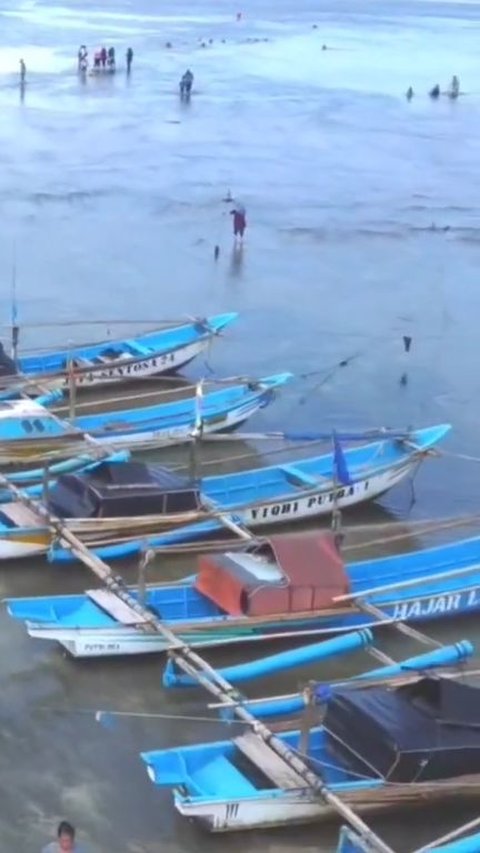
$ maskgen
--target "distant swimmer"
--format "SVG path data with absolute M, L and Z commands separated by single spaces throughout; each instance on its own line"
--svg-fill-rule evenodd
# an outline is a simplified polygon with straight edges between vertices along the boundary
M 165 44 L 165 48 L 170 49 L 172 48 L 172 43 L 169 41 L 168 40 Z
M 414 94 L 413 88 L 410 86 L 407 91 L 406 94 L 406 96 L 407 100 L 411 100 L 413 98 Z
M 21 84 L 25 84 L 26 74 L 26 65 L 23 59 L 24 58 L 20 59 L 20 80 Z
M 460 86 L 459 79 L 454 75 L 451 82 L 449 91 L 448 92 L 448 96 L 453 99 L 457 98 L 460 90 Z
M 127 73 L 130 73 L 133 59 L 133 50 L 130 46 L 127 50 L 126 55 L 126 59 Z
M 431 98 L 435 99 L 439 98 L 440 94 L 440 88 L 439 84 L 437 84 L 430 90 L 429 94 Z
M 438 226 L 433 222 L 432 222 L 429 230 L 436 232 L 447 232 L 451 229 L 449 225 L 443 226 Z
M 190 69 L 187 70 L 182 76 L 179 87 L 181 97 L 185 97 L 187 98 L 190 96 L 194 80 L 194 76 Z
M 326 51 L 327 50 L 327 46 L 328 45 L 324 44 L 322 46 L 322 51 Z

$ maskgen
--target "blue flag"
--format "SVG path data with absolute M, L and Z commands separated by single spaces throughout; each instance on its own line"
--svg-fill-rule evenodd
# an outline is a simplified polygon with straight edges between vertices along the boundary
M 335 477 L 342 485 L 351 485 L 352 481 L 350 477 L 345 456 L 336 433 L 334 430 L 333 435 L 333 456 Z

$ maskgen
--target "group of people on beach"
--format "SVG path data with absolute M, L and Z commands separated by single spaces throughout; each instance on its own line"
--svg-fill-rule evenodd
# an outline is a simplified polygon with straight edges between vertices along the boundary
M 460 84 L 459 79 L 455 74 L 452 78 L 449 88 L 446 90 L 445 94 L 452 99 L 456 99 L 460 93 Z M 436 84 L 429 92 L 429 96 L 433 99 L 438 99 L 442 93 L 439 84 Z M 411 100 L 414 95 L 414 89 L 410 86 L 406 93 L 407 100 Z
M 93 69 L 99 71 L 103 70 L 113 72 L 116 70 L 116 60 L 114 47 L 107 48 L 103 46 L 94 52 L 93 59 Z M 78 70 L 82 73 L 86 73 L 88 69 L 88 51 L 85 45 L 81 45 L 78 51 Z M 133 57 L 133 50 L 130 46 L 126 52 L 126 63 L 127 73 L 130 73 Z

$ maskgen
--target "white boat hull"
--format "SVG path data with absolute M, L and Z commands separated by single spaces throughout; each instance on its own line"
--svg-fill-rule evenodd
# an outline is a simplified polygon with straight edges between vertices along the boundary
M 75 373 L 75 383 L 78 388 L 104 386 L 140 379 L 144 379 L 177 370 L 192 360 L 210 344 L 210 338 L 206 338 L 181 347 L 172 351 L 142 358 L 131 359 L 126 356 L 123 360 L 118 360 L 118 365 L 115 361 L 102 367 L 96 367 L 86 371 L 78 369 Z M 67 374 L 63 382 L 65 388 L 71 383 Z
M 418 466 L 419 459 L 409 459 L 397 467 L 379 473 L 350 485 L 333 488 L 332 484 L 325 483 L 324 488 L 313 488 L 310 492 L 299 497 L 291 496 L 287 498 L 242 510 L 235 511 L 235 516 L 240 518 L 247 527 L 252 528 L 307 519 L 332 513 L 335 504 L 341 510 L 378 497 L 396 485 Z
M 31 637 L 58 641 L 73 658 L 88 658 L 156 653 L 166 652 L 168 645 L 160 634 L 147 634 L 135 628 L 123 627 L 108 629 L 45 628 L 40 625 L 27 623 L 27 632 Z M 201 646 L 202 647 L 220 645 L 225 645 L 225 640 L 212 639 L 212 641 L 188 642 L 191 647 Z
M 180 795 L 174 794 L 175 807 L 180 814 L 199 824 L 208 831 L 216 833 L 269 828 L 295 824 L 301 824 L 324 820 L 332 817 L 332 809 L 318 796 L 314 796 L 308 789 L 302 792 L 294 793 L 279 792 L 276 796 L 254 799 L 244 799 L 236 801 L 219 801 L 203 803 L 190 803 Z
M 191 439 L 192 435 L 192 428 L 190 424 L 179 426 L 128 434 L 122 433 L 117 436 L 113 433 L 98 436 L 93 433 L 92 438 L 98 443 L 117 450 L 130 449 L 134 452 L 150 449 L 154 449 L 182 443 Z M 262 399 L 257 399 L 247 403 L 243 403 L 236 408 L 230 411 L 221 419 L 217 418 L 211 422 L 205 421 L 203 427 L 203 433 L 208 434 L 231 430 L 243 423 L 258 411 L 262 404 Z

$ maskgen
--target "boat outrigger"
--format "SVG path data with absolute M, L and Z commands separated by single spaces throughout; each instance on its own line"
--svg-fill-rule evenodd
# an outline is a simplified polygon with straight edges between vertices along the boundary
M 276 390 L 293 378 L 289 372 L 256 380 L 231 382 L 198 397 L 193 386 L 187 389 L 189 396 L 166 403 L 162 402 L 140 407 L 131 408 L 120 411 L 103 411 L 77 416 L 71 424 L 33 400 L 0 401 L 0 462 L 5 465 L 52 459 L 74 455 L 84 449 L 86 441 L 117 450 L 144 450 L 176 444 L 189 440 L 199 422 L 202 434 L 232 430 L 274 400 Z
M 196 357 L 217 336 L 237 318 L 237 313 L 227 313 L 149 331 L 134 337 L 63 348 L 52 352 L 40 352 L 22 356 L 18 360 L 18 371 L 31 379 L 50 378 L 56 376 L 61 376 L 66 387 L 70 384 L 70 371 L 74 371 L 76 388 L 100 386 L 146 378 L 176 371 Z
M 381 667 L 338 684 L 310 683 L 317 700 L 296 724 L 287 724 L 275 733 L 256 718 L 240 693 L 234 698 L 234 706 L 245 715 L 234 717 L 251 725 L 230 740 L 145 752 L 142 756 L 153 784 L 173 789 L 176 810 L 213 832 L 266 828 L 328 819 L 338 815 L 339 801 L 355 815 L 446 800 L 477 799 L 480 792 L 480 689 L 463 682 L 460 665 L 475 652 L 472 644 L 464 640 L 450 647 L 442 647 L 418 657 Z M 369 644 L 368 630 L 321 644 L 288 651 L 271 658 L 213 672 L 216 681 L 229 680 L 233 669 L 246 671 L 268 665 L 270 674 L 280 665 L 291 667 L 306 660 L 325 659 Z M 230 702 L 220 705 L 223 718 L 232 720 L 232 697 L 227 695 Z M 190 684 L 192 678 L 180 673 L 180 682 Z M 176 665 L 170 660 L 167 666 L 171 671 Z

